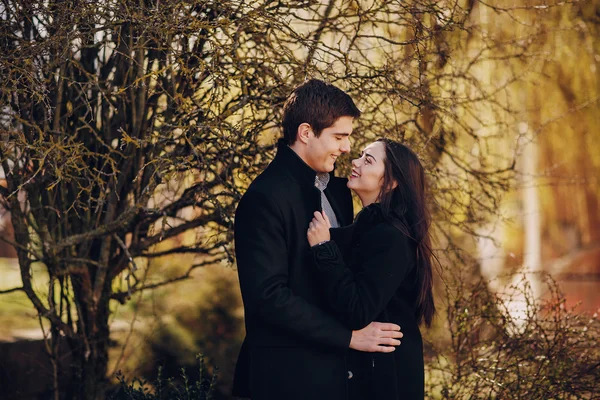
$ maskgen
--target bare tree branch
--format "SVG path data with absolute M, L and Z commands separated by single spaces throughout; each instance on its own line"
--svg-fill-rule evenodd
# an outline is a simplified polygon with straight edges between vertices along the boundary
M 110 298 L 116 300 L 123 304 L 133 294 L 141 291 L 151 289 L 155 289 L 167 285 L 180 281 L 188 279 L 193 270 L 202 267 L 209 265 L 213 265 L 223 260 L 227 260 L 227 257 L 223 256 L 214 259 L 206 260 L 202 262 L 194 264 L 188 268 L 188 270 L 183 274 L 179 276 L 155 283 L 147 284 L 140 286 L 133 286 L 130 291 L 121 292 L 113 293 Z
M 15 287 L 10 289 L 0 290 L 0 295 L 2 294 L 6 294 L 21 291 L 25 291 L 24 287 Z

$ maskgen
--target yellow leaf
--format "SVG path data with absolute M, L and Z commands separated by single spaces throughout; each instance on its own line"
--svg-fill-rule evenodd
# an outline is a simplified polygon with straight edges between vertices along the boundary
M 132 144 L 136 146 L 137 148 L 141 148 L 140 147 L 139 141 L 131 137 L 123 130 L 121 131 L 122 135 L 122 139 L 124 143 L 128 144 Z

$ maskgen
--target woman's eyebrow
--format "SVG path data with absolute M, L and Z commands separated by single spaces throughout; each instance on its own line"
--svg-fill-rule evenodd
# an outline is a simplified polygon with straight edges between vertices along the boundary
M 361 156 L 363 152 L 366 156 L 371 158 L 375 161 L 377 161 L 375 157 L 368 153 L 365 153 L 364 150 L 361 154 Z

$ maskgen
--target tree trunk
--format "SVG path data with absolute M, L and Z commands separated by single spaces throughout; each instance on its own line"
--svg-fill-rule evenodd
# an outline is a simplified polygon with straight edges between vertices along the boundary
M 541 212 L 537 175 L 539 174 L 538 167 L 538 144 L 536 139 L 529 132 L 529 127 L 523 122 L 520 127 L 522 135 L 529 141 L 525 146 L 522 159 L 523 163 L 522 170 L 524 177 L 523 199 L 524 225 L 525 232 L 524 253 L 523 272 L 527 272 L 530 279 L 530 285 L 536 300 L 541 296 L 541 285 L 538 274 L 541 270 L 541 252 L 542 230 Z
M 79 316 L 88 323 L 78 322 L 77 337 L 68 341 L 73 355 L 72 374 L 73 380 L 68 391 L 68 398 L 74 398 L 88 400 L 104 400 L 108 381 L 107 375 L 109 331 L 108 324 L 109 309 L 108 304 L 108 299 L 103 298 L 95 312 L 90 308 L 80 307 L 84 314 Z

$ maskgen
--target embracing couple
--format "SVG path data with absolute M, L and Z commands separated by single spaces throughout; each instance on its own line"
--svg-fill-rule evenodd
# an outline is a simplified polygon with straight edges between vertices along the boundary
M 276 157 L 250 186 L 238 205 L 235 218 L 235 244 L 239 278 L 245 311 L 246 335 L 236 366 L 233 394 L 255 400 L 424 399 L 424 371 L 422 341 L 418 325 L 430 323 L 435 311 L 432 292 L 432 257 L 429 232 L 430 218 L 426 207 L 424 170 L 416 155 L 404 145 L 387 139 L 378 140 L 363 149 L 359 158 L 352 161 L 352 172 L 348 179 L 333 177 L 336 157 L 349 152 L 353 121 L 361 114 L 350 97 L 337 87 L 313 78 L 297 87 L 284 104 L 283 137 L 279 142 Z M 353 207 L 350 189 L 356 193 L 363 207 L 353 222 Z

